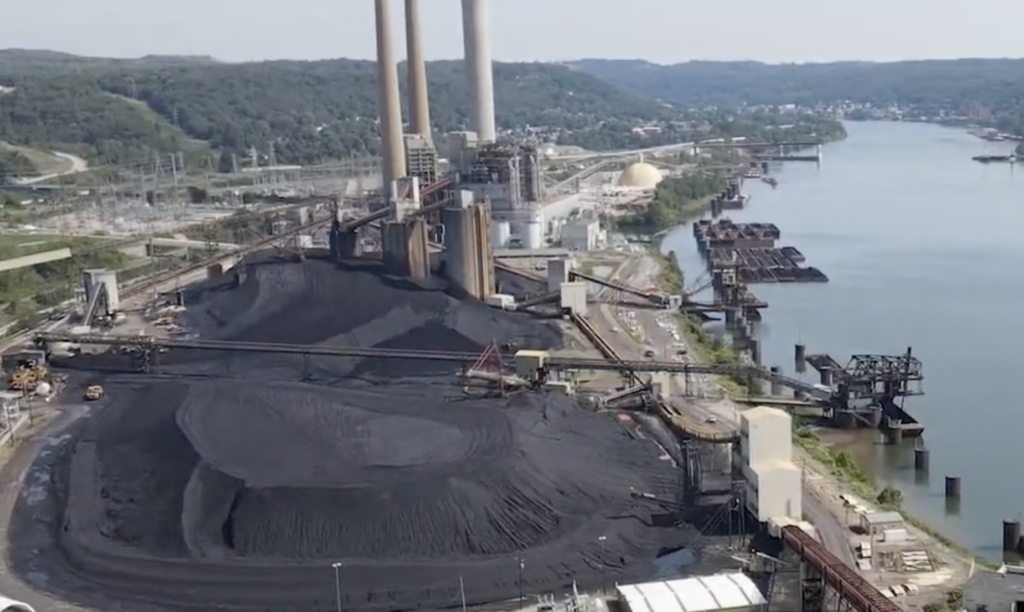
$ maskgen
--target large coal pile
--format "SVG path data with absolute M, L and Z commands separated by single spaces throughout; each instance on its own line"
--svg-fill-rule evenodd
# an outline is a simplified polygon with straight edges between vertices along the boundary
M 102 502 L 100 533 L 107 540 L 158 556 L 203 559 L 194 569 L 208 586 L 220 570 L 225 581 L 195 595 L 205 601 L 240 605 L 265 588 L 263 602 L 318 605 L 333 602 L 333 582 L 312 579 L 308 567 L 341 560 L 346 570 L 341 577 L 346 609 L 457 604 L 459 576 L 464 576 L 470 600 L 480 602 L 516 597 L 518 559 L 525 559 L 521 586 L 528 594 L 559 590 L 575 580 L 588 587 L 605 580 L 648 577 L 657 550 L 680 543 L 680 530 L 650 526 L 651 509 L 635 504 L 630 489 L 674 499 L 677 476 L 655 443 L 631 434 L 608 415 L 584 410 L 562 395 L 534 393 L 491 399 L 469 397 L 455 384 L 455 364 L 318 357 L 313 367 L 299 356 L 261 355 L 234 356 L 233 377 L 221 377 L 223 356 L 195 354 L 176 360 L 169 354 L 159 378 L 111 391 L 111 403 L 94 423 Z M 557 331 L 523 317 L 457 301 L 443 293 L 405 287 L 366 272 L 340 270 L 320 262 L 255 267 L 238 289 L 212 292 L 192 302 L 188 318 L 205 336 L 248 341 L 479 351 L 492 339 L 532 347 L 557 346 Z M 166 576 L 185 580 L 189 566 L 178 564 Z M 242 574 L 231 568 L 253 563 L 258 574 Z

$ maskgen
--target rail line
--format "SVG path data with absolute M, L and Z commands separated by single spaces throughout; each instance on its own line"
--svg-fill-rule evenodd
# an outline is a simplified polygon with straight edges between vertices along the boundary
M 822 544 L 798 527 L 790 525 L 782 528 L 782 540 L 789 547 L 816 571 L 820 573 L 826 584 L 858 612 L 902 612 L 901 608 L 855 571 L 833 554 Z

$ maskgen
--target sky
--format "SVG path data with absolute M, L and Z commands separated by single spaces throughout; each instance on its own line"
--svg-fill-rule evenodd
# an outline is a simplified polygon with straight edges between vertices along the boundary
M 1024 23 L 1024 3 L 1007 0 L 713 0 L 488 0 L 493 58 L 499 61 L 562 61 L 583 58 L 645 59 L 663 64 L 699 59 L 778 62 L 877 61 L 971 57 L 1022 57 L 1024 52 L 1019 36 L 1019 24 Z M 371 0 L 176 0 L 158 3 L 147 0 L 5 0 L 0 48 L 50 49 L 93 56 L 134 57 L 150 54 L 208 55 L 227 61 L 274 59 L 372 58 L 374 54 L 374 12 Z M 460 0 L 420 0 L 427 59 L 448 59 L 462 57 Z M 404 57 L 404 38 L 401 34 L 403 1 L 391 0 L 397 58 Z

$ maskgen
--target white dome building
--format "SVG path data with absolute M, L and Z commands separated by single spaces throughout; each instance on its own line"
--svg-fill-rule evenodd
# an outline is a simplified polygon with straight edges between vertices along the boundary
M 643 161 L 639 161 L 632 164 L 625 169 L 618 178 L 618 186 L 621 187 L 639 189 L 654 189 L 663 179 L 662 173 L 654 166 Z

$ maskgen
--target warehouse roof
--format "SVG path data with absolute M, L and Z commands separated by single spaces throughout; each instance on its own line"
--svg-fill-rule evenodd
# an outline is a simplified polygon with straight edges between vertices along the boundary
M 768 605 L 767 601 L 755 584 L 743 573 L 729 573 L 709 576 L 618 586 L 617 590 L 620 598 L 629 608 L 630 612 L 708 612 Z

